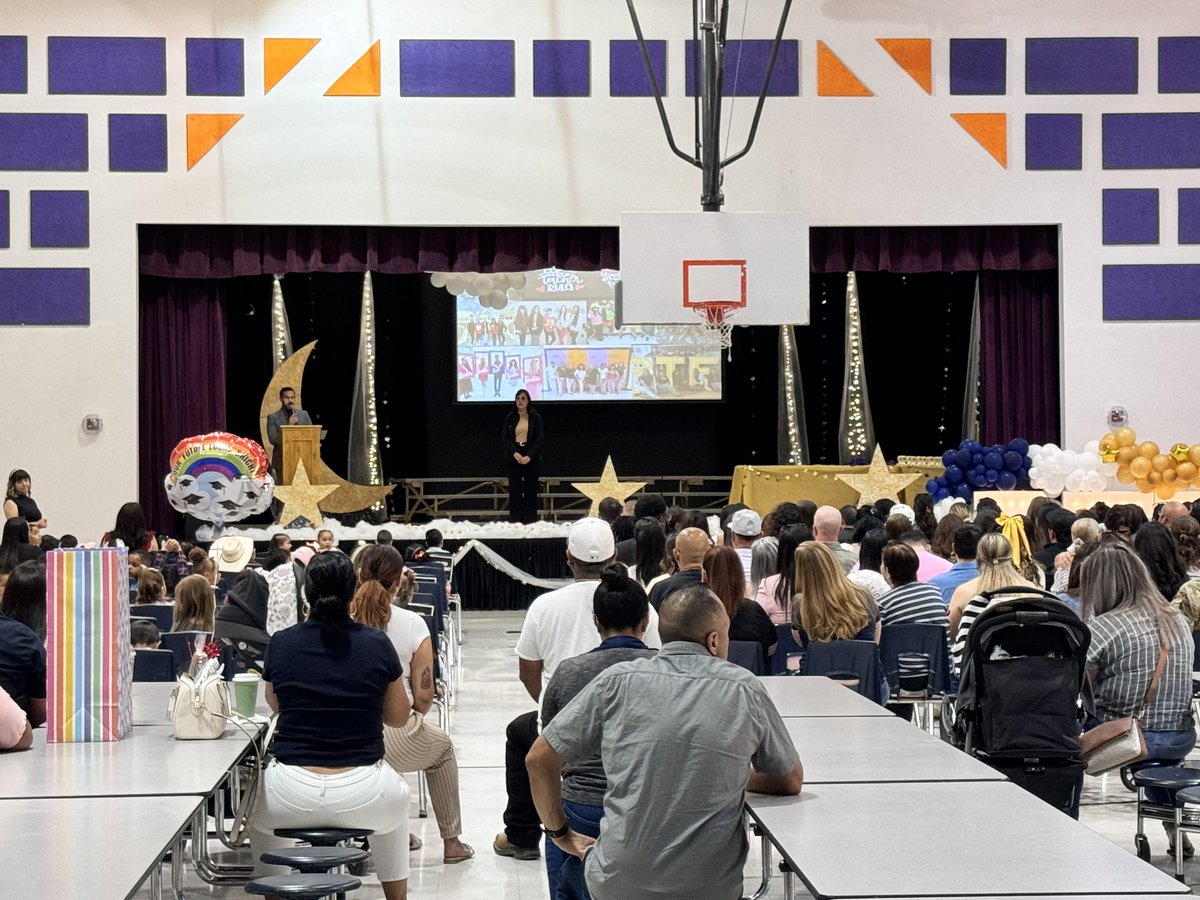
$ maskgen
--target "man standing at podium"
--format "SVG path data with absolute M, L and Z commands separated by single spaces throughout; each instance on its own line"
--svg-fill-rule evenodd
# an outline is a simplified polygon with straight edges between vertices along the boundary
M 267 417 L 267 434 L 269 442 L 273 445 L 272 460 L 272 473 L 277 482 L 282 482 L 282 427 L 288 425 L 313 425 L 312 420 L 307 412 L 296 407 L 296 393 L 293 387 L 283 387 L 279 394 L 281 408 Z

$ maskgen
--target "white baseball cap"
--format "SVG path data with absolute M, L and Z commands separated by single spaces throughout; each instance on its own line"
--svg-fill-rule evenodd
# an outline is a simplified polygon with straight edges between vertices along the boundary
M 762 531 L 762 520 L 758 513 L 751 509 L 742 509 L 735 512 L 731 517 L 729 523 L 730 530 L 734 533 L 746 537 L 757 537 Z
M 606 561 L 615 555 L 615 542 L 610 525 L 601 519 L 593 517 L 585 517 L 572 524 L 569 531 L 567 548 L 570 555 L 581 562 L 594 563 Z
M 910 523 L 915 523 L 915 513 L 910 505 L 898 503 L 892 506 L 888 514 L 889 517 L 896 515 L 901 515 L 908 519 Z

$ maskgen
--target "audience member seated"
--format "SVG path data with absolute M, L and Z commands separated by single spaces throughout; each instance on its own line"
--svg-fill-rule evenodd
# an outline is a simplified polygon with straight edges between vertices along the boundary
M 698 527 L 688 527 L 678 531 L 673 555 L 678 568 L 677 572 L 653 587 L 649 593 L 650 604 L 657 610 L 666 596 L 675 591 L 701 582 L 703 558 L 712 543 L 707 533 Z
M 290 537 L 287 533 L 277 533 L 271 537 L 268 548 L 268 551 L 272 549 L 282 549 L 290 554 L 292 550 L 292 541 Z
M 927 540 L 933 543 L 938 522 L 934 509 L 934 502 L 931 494 L 923 492 L 914 497 L 913 510 L 914 514 L 913 523 L 916 528 L 926 535 Z
M 764 535 L 779 537 L 783 530 L 793 525 L 801 524 L 804 514 L 798 504 L 788 501 L 784 501 L 776 506 L 763 520 L 763 531 Z M 807 526 L 809 530 L 811 533 L 811 527 Z
M 1189 512 L 1188 508 L 1183 502 L 1172 500 L 1163 504 L 1156 519 L 1165 526 L 1169 528 L 1178 520 L 1189 517 Z
M 403 672 L 402 682 L 413 713 L 402 728 L 384 727 L 385 761 L 399 773 L 421 771 L 426 772 L 433 807 L 443 842 L 443 863 L 462 863 L 474 855 L 473 849 L 461 841 L 461 811 L 458 767 L 452 741 L 446 732 L 427 722 L 425 718 L 435 698 L 433 671 L 434 652 L 429 629 L 422 616 L 394 603 L 398 600 L 405 604 L 411 599 L 416 582 L 412 572 L 406 568 L 399 552 L 393 546 L 376 544 L 364 549 L 357 562 L 357 587 L 350 606 L 350 614 L 355 621 L 386 633 L 397 653 Z
M 130 634 L 132 649 L 159 649 L 161 642 L 160 632 L 155 622 L 144 620 L 132 621 Z
M 0 612 L 0 686 L 25 712 L 34 729 L 44 723 L 46 718 L 46 657 L 43 641 L 27 625 L 12 619 Z
M 1064 509 L 1053 507 L 1046 513 L 1045 520 L 1049 543 L 1033 553 L 1034 558 L 1045 572 L 1045 583 L 1052 585 L 1055 577 L 1056 559 L 1058 555 L 1069 550 L 1072 544 L 1072 530 L 1077 518 L 1070 512 Z
M 144 566 L 138 575 L 136 602 L 140 604 L 168 604 L 172 601 L 168 598 L 165 580 L 161 572 L 156 569 Z
M 41 534 L 38 546 L 42 554 L 58 549 L 60 545 L 59 539 L 53 536 L 46 534 Z
M 1053 578 L 1050 589 L 1056 593 L 1064 592 L 1075 555 L 1084 547 L 1092 545 L 1099 540 L 1101 533 L 1099 522 L 1080 513 L 1071 526 L 1071 543 L 1068 549 L 1055 558 Z
M 1103 521 L 1107 533 L 1114 534 L 1130 542 L 1134 533 L 1145 520 L 1145 516 L 1139 507 L 1129 504 L 1118 504 L 1109 509 Z
M 953 564 L 955 555 L 954 548 L 954 533 L 966 521 L 955 514 L 947 514 L 937 524 L 929 538 L 930 551 L 936 556 Z
M 866 590 L 851 582 L 826 544 L 814 541 L 802 544 L 796 551 L 795 587 L 796 591 L 792 624 L 802 643 L 809 641 L 863 640 L 876 641 L 878 636 L 878 605 Z
M 12 572 L 5 588 L 0 610 L 5 616 L 26 626 L 44 643 L 46 638 L 46 597 L 47 585 L 45 568 L 40 562 L 30 561 L 17 566 Z
M 1187 570 L 1188 581 L 1182 585 L 1172 600 L 1172 605 L 1182 613 L 1193 631 L 1200 627 L 1200 523 L 1189 514 L 1174 520 L 1169 528 L 1179 547 L 1180 555 Z
M 59 541 L 59 549 L 74 549 L 78 547 L 78 538 L 72 534 L 64 534 Z
M 562 662 L 547 685 L 542 704 L 541 723 L 543 732 L 556 715 L 600 673 L 618 662 L 653 656 L 655 652 L 644 644 L 642 639 L 649 621 L 649 604 L 645 591 L 618 566 L 609 566 L 603 572 L 593 598 L 593 614 L 601 642 L 597 648 Z M 562 808 L 569 825 L 577 833 L 594 838 L 599 836 L 606 780 L 599 753 L 584 761 L 563 766 Z M 572 884 L 578 883 L 580 860 L 566 854 L 548 836 L 545 841 L 546 862 L 551 897 L 557 897 L 561 871 L 565 868 Z
M 842 518 L 842 527 L 839 533 L 839 542 L 846 544 L 852 543 L 853 532 L 858 516 L 858 509 L 852 505 L 843 505 L 840 510 Z
M 881 526 L 866 533 L 859 544 L 858 561 L 857 566 L 848 576 L 853 583 L 867 590 L 877 602 L 890 588 L 881 571 L 884 547 L 887 542 L 887 534 Z
M 443 547 L 443 536 L 439 529 L 430 529 L 425 532 L 425 540 L 428 557 L 448 567 L 453 559 L 453 555 Z
M 1003 588 L 1022 587 L 1034 589 L 1039 588 L 1024 577 L 1014 564 L 1012 546 L 1002 534 L 984 534 L 979 542 L 977 553 L 978 577 L 965 583 L 954 592 L 948 611 L 949 625 L 953 640 L 951 651 L 956 670 L 960 668 L 967 633 L 977 617 L 993 600 L 985 595 Z
M 383 727 L 403 728 L 411 715 L 401 663 L 386 633 L 351 621 L 348 611 L 356 586 L 353 564 L 343 553 L 325 553 L 311 560 L 306 571 L 305 591 L 313 609 L 308 620 L 276 634 L 266 652 L 263 677 L 267 702 L 279 715 L 274 760 L 265 768 L 263 801 L 253 825 L 251 844 L 255 861 L 266 851 L 290 845 L 292 841 L 274 836 L 273 829 L 340 825 L 374 830 L 370 839 L 373 860 L 386 900 L 404 900 L 407 896 L 410 792 L 403 778 L 391 767 L 380 764 L 384 757 Z M 270 871 L 259 863 L 258 871 Z
M 888 542 L 883 551 L 883 574 L 892 589 L 879 600 L 880 622 L 883 627 L 900 624 L 933 624 L 948 627 L 947 610 L 936 586 L 918 581 L 919 559 L 912 547 L 902 542 Z
M 801 524 L 786 526 L 778 535 L 777 573 L 763 580 L 754 598 L 776 625 L 790 624 L 792 620 L 792 609 L 795 592 L 795 580 L 796 550 L 804 543 L 812 540 L 811 529 Z
M 952 565 L 949 561 L 931 552 L 928 541 L 920 530 L 912 528 L 902 534 L 900 540 L 910 546 L 917 555 L 919 562 L 919 571 L 918 578 L 923 582 L 927 582 L 936 576 L 949 571 Z
M 198 631 L 211 634 L 214 626 L 215 600 L 212 586 L 204 576 L 191 575 L 181 581 L 177 587 L 173 613 L 172 632 L 191 631 Z
M 1080 573 L 1083 561 L 1100 546 L 1098 541 L 1080 546 L 1077 550 L 1070 554 L 1071 562 L 1066 581 L 1061 590 L 1055 592 L 1061 601 L 1079 615 L 1081 611 L 1080 588 Z
M 5 521 L 0 537 L 0 568 L 5 568 L 11 571 L 23 562 L 40 560 L 43 555 L 39 548 L 30 543 L 30 533 L 27 521 L 20 516 Z
M 666 523 L 667 505 L 664 498 L 657 494 L 644 494 L 639 497 L 634 504 L 633 514 L 636 536 L 636 523 L 647 517 L 657 519 L 666 534 Z M 635 538 L 630 538 L 619 542 L 616 546 L 616 560 L 627 566 L 636 565 L 636 551 Z
M 160 549 L 155 533 L 146 529 L 144 511 L 138 502 L 128 502 L 119 509 L 113 529 L 102 536 L 100 544 L 103 547 L 125 547 L 131 550 L 156 551 Z
M 18 468 L 11 471 L 7 481 L 3 510 L 5 520 L 21 517 L 31 526 L 40 530 L 46 528 L 47 521 L 31 494 L 31 477 L 26 470 Z
M 1191 714 L 1193 643 L 1184 619 L 1163 600 L 1143 562 L 1126 543 L 1112 542 L 1100 545 L 1081 565 L 1081 615 L 1093 635 L 1087 659 L 1095 703 L 1095 719 L 1086 726 L 1138 714 L 1147 753 L 1146 761 L 1179 766 L 1195 744 L 1196 736 Z M 1156 692 L 1144 712 L 1139 712 L 1163 652 L 1167 657 Z M 1160 788 L 1146 788 L 1147 801 L 1172 805 L 1171 792 Z M 1172 856 L 1175 848 L 1173 826 L 1165 822 Z M 1185 837 L 1183 852 L 1190 856 L 1192 847 Z
M 768 577 L 778 571 L 778 551 L 779 545 L 778 538 L 765 535 L 754 542 L 752 549 L 752 557 L 748 590 L 748 596 L 755 597 L 762 582 Z
M 821 506 L 814 512 L 813 527 L 813 540 L 826 545 L 840 565 L 844 573 L 849 573 L 856 561 L 855 554 L 841 546 L 839 539 L 842 523 L 841 513 L 837 508 L 830 506 Z
M 980 530 L 974 523 L 959 524 L 955 529 L 953 538 L 954 546 L 954 562 L 950 569 L 929 579 L 929 583 L 939 591 L 944 606 L 948 607 L 957 588 L 978 576 L 978 567 L 976 561 L 977 546 L 982 535 Z M 953 518 L 947 515 L 946 520 Z
M 1165 601 L 1173 600 L 1181 587 L 1189 581 L 1187 570 L 1174 537 L 1166 527 L 1157 522 L 1149 522 L 1138 529 L 1133 539 L 1134 550 L 1149 571 L 1151 579 Z
M 913 529 L 913 525 L 910 519 L 906 516 L 902 514 L 893 514 L 886 519 L 884 525 L 889 541 L 894 540 L 901 540 L 904 534 Z
M 778 638 L 776 628 L 760 605 L 746 597 L 744 574 L 738 554 L 733 548 L 717 546 L 710 548 L 704 557 L 702 567 L 705 582 L 721 602 L 730 619 L 729 640 L 756 642 L 761 644 L 764 664 L 775 651 Z
M 333 532 L 328 529 L 320 529 L 317 534 L 315 549 L 319 552 L 325 552 L 337 549 L 336 542 Z
M 634 565 L 628 567 L 629 575 L 637 580 L 644 590 L 650 590 L 651 584 L 669 577 L 663 570 L 663 563 L 666 556 L 667 538 L 658 519 L 653 517 L 645 517 L 636 521 L 634 532 L 634 538 L 636 554 Z
M 661 629 L 667 643 L 656 657 L 634 660 L 599 673 L 547 726 L 529 754 L 527 763 L 539 814 L 548 835 L 565 854 L 583 860 L 581 868 L 564 869 L 559 880 L 560 897 L 630 898 L 671 897 L 737 898 L 743 893 L 743 870 L 748 850 L 744 817 L 745 792 L 798 794 L 804 774 L 792 741 L 760 681 L 748 671 L 726 664 L 729 619 L 717 598 L 704 586 L 696 585 L 671 594 L 663 604 Z M 562 807 L 562 771 L 565 763 L 573 768 L 599 756 L 605 773 L 604 826 L 598 839 L 576 833 Z M 646 777 L 648 764 L 653 766 L 654 777 Z
M 748 573 L 752 566 L 752 549 L 755 542 L 762 535 L 762 520 L 758 513 L 750 509 L 740 509 L 733 513 L 729 522 L 729 530 L 730 546 L 734 549 L 742 563 L 743 570 Z
M 269 635 L 295 624 L 303 619 L 301 591 L 304 568 L 293 563 L 291 551 L 274 545 L 267 553 L 263 561 L 262 572 L 267 588 L 267 614 L 266 629 Z
M 33 742 L 33 734 L 31 725 L 25 712 L 1 686 L 0 689 L 0 751 L 6 752 L 30 749 Z

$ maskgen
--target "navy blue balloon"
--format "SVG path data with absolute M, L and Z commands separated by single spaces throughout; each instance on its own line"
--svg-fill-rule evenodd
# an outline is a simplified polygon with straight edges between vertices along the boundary
M 977 451 L 972 453 L 972 465 L 978 466 L 982 465 L 983 461 L 983 454 Z
M 1027 455 L 1029 448 L 1029 442 L 1022 438 L 1014 438 L 1009 444 L 1009 449 L 1023 456 Z
M 931 495 L 935 493 L 939 485 L 937 479 L 931 477 L 925 484 L 925 491 Z
M 945 479 L 948 484 L 958 484 L 963 481 L 964 473 L 957 465 L 948 465 L 945 471 Z
M 1015 488 L 1017 481 L 1016 475 L 1011 471 L 1006 470 L 998 473 L 997 485 L 1000 489 L 1009 490 Z
M 964 499 L 970 499 L 973 493 L 969 484 L 961 483 L 954 487 L 953 494 L 956 497 Z
M 1004 468 L 1010 472 L 1015 472 L 1021 469 L 1024 461 L 1022 455 L 1012 450 L 1004 452 L 1003 459 Z
M 1003 457 L 1001 453 L 995 450 L 992 450 L 984 455 L 983 461 L 987 469 L 992 470 L 998 470 L 1003 467 Z
M 949 497 L 950 493 L 949 489 L 945 487 L 940 487 L 935 495 L 935 501 L 939 502 Z
M 1027 474 L 1029 468 L 1034 464 L 1030 456 L 1024 456 L 1022 468 Z
M 988 484 L 994 484 L 998 481 L 999 473 L 995 468 L 988 468 L 985 473 L 985 479 Z
M 955 455 L 957 464 L 960 468 L 965 469 L 969 468 L 972 463 L 972 455 L 970 451 L 966 449 L 960 449 Z
M 956 463 L 956 451 L 952 450 L 947 450 L 943 453 L 942 460 L 943 466 L 948 467 Z
M 987 487 L 987 483 L 985 475 L 982 470 L 973 470 L 969 476 L 969 480 L 972 485 L 979 488 Z
M 965 449 L 970 450 L 971 440 L 969 439 L 964 439 L 960 444 L 958 448 L 959 450 Z

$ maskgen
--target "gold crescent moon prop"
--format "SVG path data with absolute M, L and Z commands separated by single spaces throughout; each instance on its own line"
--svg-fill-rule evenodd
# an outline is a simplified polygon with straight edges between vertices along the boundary
M 380 486 L 354 484 L 338 476 L 321 460 L 316 473 L 309 473 L 313 484 L 336 485 L 337 489 L 319 502 L 321 511 L 328 513 L 348 513 L 366 509 L 383 500 L 393 489 L 394 485 Z M 267 439 L 266 418 L 278 408 L 280 390 L 285 386 L 292 386 L 296 391 L 296 405 L 302 409 L 301 390 L 305 368 L 317 341 L 313 341 L 296 351 L 282 363 L 271 379 L 265 391 L 260 409 L 260 431 L 263 445 L 269 458 L 273 453 L 273 447 Z

